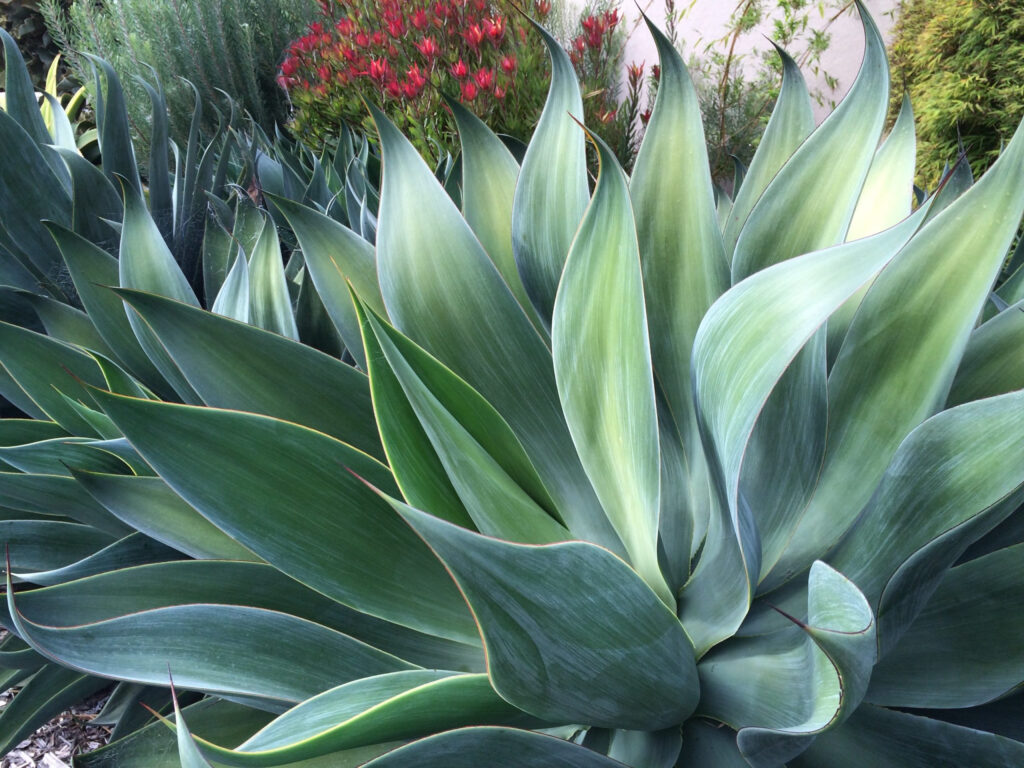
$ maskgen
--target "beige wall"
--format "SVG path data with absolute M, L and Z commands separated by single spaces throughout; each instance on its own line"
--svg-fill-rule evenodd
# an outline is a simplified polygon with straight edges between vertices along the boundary
M 848 89 L 856 75 L 863 52 L 863 36 L 860 22 L 854 11 L 847 11 L 829 26 L 833 37 L 830 47 L 822 57 L 822 69 L 839 78 L 839 86 L 832 96 L 837 102 Z M 687 42 L 687 50 L 725 34 L 729 17 L 736 6 L 736 0 L 696 0 L 679 27 L 680 40 Z M 657 62 L 657 57 L 653 44 L 645 27 L 639 23 L 639 10 L 634 0 L 625 0 L 620 4 L 626 18 L 627 31 L 632 30 L 627 48 L 626 61 Z M 864 0 L 888 43 L 893 22 L 892 12 L 898 4 L 898 0 Z M 763 36 L 771 31 L 771 25 L 742 36 L 738 42 L 737 50 L 744 53 L 771 47 Z M 664 28 L 664 0 L 639 0 L 639 5 L 653 20 Z M 809 86 L 826 90 L 823 78 L 805 70 Z M 816 117 L 820 121 L 831 109 L 827 106 L 816 108 Z M 689 0 L 676 0 L 677 8 L 685 7 Z M 772 4 L 770 0 L 765 3 L 766 10 Z M 580 6 L 585 4 L 577 0 Z

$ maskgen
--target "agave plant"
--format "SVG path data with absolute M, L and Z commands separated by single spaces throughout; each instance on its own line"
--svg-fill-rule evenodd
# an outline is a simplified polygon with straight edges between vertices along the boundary
M 0 652 L 10 683 L 28 681 L 0 720 L 0 730 L 106 679 L 119 681 L 102 717 L 117 727 L 113 744 L 75 761 L 78 766 L 544 766 L 664 768 L 1022 765 L 1021 707 L 1024 449 L 1024 303 L 1016 270 L 988 302 L 1024 210 L 1024 130 L 977 184 L 955 171 L 932 196 L 913 208 L 914 133 L 909 105 L 880 147 L 889 89 L 884 44 L 863 10 L 866 44 L 861 74 L 843 104 L 815 130 L 804 80 L 788 56 L 778 106 L 734 200 L 714 200 L 695 93 L 679 55 L 653 26 L 663 68 L 656 107 L 630 179 L 604 144 L 573 121 L 582 104 L 569 60 L 548 36 L 554 71 L 548 103 L 520 166 L 494 133 L 454 103 L 463 152 L 446 189 L 404 136 L 374 111 L 383 156 L 378 207 L 371 173 L 345 180 L 344 213 L 295 188 L 288 152 L 261 174 L 266 209 L 235 208 L 235 239 L 249 258 L 233 262 L 207 311 L 141 196 L 125 184 L 117 261 L 65 227 L 48 226 L 95 332 L 74 342 L 0 323 L 1 392 L 30 417 L 0 421 L 9 639 Z M 301 342 L 287 280 L 301 271 L 340 345 L 333 356 Z M 174 710 L 172 730 L 140 718 L 138 702 Z M 208 227 L 198 274 L 226 264 Z M 593 191 L 587 182 L 586 141 L 601 159 Z M 298 245 L 284 270 L 279 243 L 291 233 Z M 17 175 L 6 157 L 0 179 Z

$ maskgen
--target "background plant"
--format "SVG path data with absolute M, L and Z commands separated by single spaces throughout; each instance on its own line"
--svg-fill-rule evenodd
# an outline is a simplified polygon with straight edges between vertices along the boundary
M 322 142 L 347 124 L 372 133 L 374 129 L 364 104 L 378 104 L 426 156 L 457 152 L 458 142 L 454 123 L 441 106 L 444 96 L 456 99 L 492 124 L 496 131 L 527 142 L 546 98 L 549 69 L 542 41 L 513 3 L 457 0 L 409 5 L 391 0 L 334 0 L 321 6 L 321 18 L 290 46 L 278 77 L 296 108 L 290 125 L 297 135 L 312 142 Z M 630 79 L 625 97 L 621 92 L 625 38 L 617 1 L 603 0 L 586 5 L 577 15 L 569 12 L 566 3 L 540 0 L 532 7 L 538 22 L 552 22 L 584 87 L 583 116 L 588 124 L 600 126 L 622 161 L 629 166 L 638 146 L 636 132 L 642 77 Z
M 836 106 L 830 95 L 838 84 L 834 76 L 821 69 L 821 57 L 830 44 L 829 28 L 836 18 L 855 4 L 846 0 L 831 0 L 821 3 L 804 0 L 739 0 L 721 37 L 703 41 L 677 40 L 677 26 L 694 3 L 665 2 L 668 35 L 686 54 L 700 97 L 714 178 L 729 188 L 733 171 L 732 155 L 747 165 L 765 128 L 781 84 L 782 66 L 771 46 L 756 44 L 753 53 L 739 53 L 736 48 L 743 38 L 763 31 L 776 44 L 790 52 L 803 69 L 824 80 L 826 87 L 813 90 L 811 95 L 819 105 Z
M 918 182 L 924 188 L 934 187 L 945 165 L 955 162 L 961 141 L 973 169 L 978 174 L 991 164 L 1024 115 L 1024 7 L 1014 1 L 958 2 L 951 0 L 911 0 L 901 3 L 891 48 L 895 80 L 906 85 L 917 111 L 921 157 Z M 894 94 L 891 110 L 898 110 L 899 94 Z
M 228 111 L 224 93 L 268 132 L 287 117 L 287 103 L 274 80 L 282 49 L 308 22 L 316 7 L 312 0 L 197 0 L 188 3 L 181 0 L 75 0 L 66 15 L 55 0 L 43 0 L 47 24 L 80 81 L 94 92 L 93 70 L 84 52 L 109 60 L 124 82 L 130 122 L 137 135 L 148 141 L 151 129 L 147 122 L 152 103 L 137 78 L 152 81 L 155 74 L 163 84 L 171 113 L 170 134 L 182 147 L 187 141 L 195 95 L 191 87 L 180 78 L 190 81 L 207 107 L 201 126 L 211 136 L 219 119 L 212 106 Z
M 16 40 L 34 83 L 41 90 L 52 62 L 59 52 L 59 48 L 47 29 L 41 9 L 46 0 L 10 0 L 0 5 L 0 26 Z M 70 5 L 70 0 L 53 0 L 53 4 L 65 8 Z
M 528 24 L 510 2 L 484 2 L 480 0 L 447 0 L 418 4 L 401 3 L 394 0 L 333 0 L 322 4 L 320 16 L 299 39 L 290 44 L 278 82 L 287 89 L 295 108 L 291 127 L 298 136 L 316 142 L 337 134 L 343 124 L 373 131 L 365 103 L 380 105 L 411 137 L 424 154 L 437 156 L 439 150 L 453 152 L 456 145 L 454 128 L 443 107 L 443 96 L 454 98 L 493 122 L 499 131 L 525 140 L 544 100 L 546 63 L 543 47 L 536 35 L 527 35 Z

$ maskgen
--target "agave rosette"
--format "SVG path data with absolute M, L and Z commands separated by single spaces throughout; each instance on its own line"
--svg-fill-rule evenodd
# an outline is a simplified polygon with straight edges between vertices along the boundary
M 403 136 L 376 112 L 383 162 L 378 215 L 364 174 L 349 184 L 348 227 L 302 195 L 266 194 L 270 215 L 252 208 L 245 258 L 234 262 L 210 311 L 202 308 L 142 199 L 127 183 L 115 289 L 81 297 L 105 350 L 1 325 L 5 395 L 35 419 L 5 420 L 0 481 L 23 538 L 8 536 L 13 576 L 36 589 L 7 590 L 14 653 L 29 654 L 64 686 L 118 679 L 109 718 L 148 696 L 175 711 L 176 738 L 161 724 L 123 726 L 124 737 L 83 759 L 80 766 L 549 766 L 667 768 L 1020 765 L 1021 610 L 1024 410 L 1020 276 L 1004 281 L 986 307 L 1024 210 L 1024 133 L 977 184 L 954 172 L 938 192 L 913 209 L 914 138 L 909 104 L 880 147 L 889 89 L 883 41 L 865 14 L 866 58 L 849 96 L 818 129 L 798 69 L 787 56 L 780 100 L 742 186 L 715 202 L 694 91 L 680 57 L 654 27 L 662 70 L 657 103 L 631 179 L 603 144 L 569 118 L 583 110 L 569 61 L 555 43 L 550 100 L 520 166 L 498 138 L 455 103 L 463 154 L 446 189 Z M 289 285 L 301 271 L 348 362 L 302 343 Z M 67 267 L 101 261 L 84 239 L 50 227 Z M 32 560 L 49 530 L 65 548 L 62 567 L 44 569 Z M 285 271 L 275 223 L 298 243 Z M 601 170 L 590 191 L 585 152 L 590 139 Z M 186 702 L 167 700 L 168 668 Z

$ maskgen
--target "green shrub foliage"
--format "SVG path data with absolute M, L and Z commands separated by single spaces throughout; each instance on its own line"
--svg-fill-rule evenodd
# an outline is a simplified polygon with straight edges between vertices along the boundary
M 1003 144 L 1009 140 L 1024 114 L 1024 4 L 1016 0 L 906 0 L 902 3 L 891 50 L 894 84 L 903 84 L 909 91 L 917 120 L 919 155 L 919 184 L 933 188 L 945 164 L 955 162 L 960 140 L 975 172 L 980 173 L 996 159 Z M 898 87 L 892 96 L 892 113 L 898 111 L 902 95 Z
M 170 109 L 172 137 L 182 146 L 187 140 L 195 93 L 181 78 L 192 83 L 204 102 L 227 111 L 226 94 L 268 131 L 287 118 L 287 102 L 274 79 L 284 46 L 308 23 L 317 5 L 311 0 L 75 0 L 67 14 L 48 12 L 48 22 L 82 82 L 92 87 L 92 66 L 83 53 L 97 55 L 111 62 L 125 86 L 130 119 L 136 132 L 148 141 L 150 100 L 136 78 L 152 82 L 155 75 L 163 84 Z M 218 120 L 215 111 L 207 106 L 203 128 L 211 133 Z

